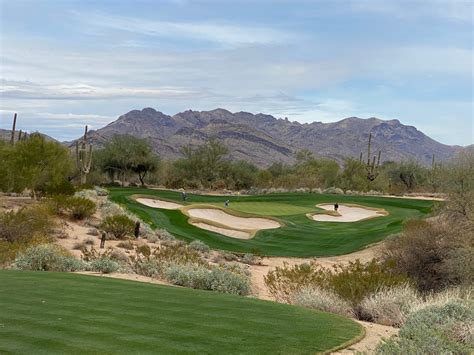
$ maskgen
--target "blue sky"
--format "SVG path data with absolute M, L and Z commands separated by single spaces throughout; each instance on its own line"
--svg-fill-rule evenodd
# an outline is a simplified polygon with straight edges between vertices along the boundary
M 0 128 L 9 128 L 13 112 L 19 112 L 19 128 L 45 132 L 59 139 L 76 139 L 85 123 L 97 129 L 133 109 L 152 107 L 171 115 L 187 109 L 206 110 L 220 107 L 235 111 L 263 112 L 301 122 L 336 121 L 350 116 L 398 119 L 404 124 L 413 125 L 442 143 L 464 145 L 473 144 L 473 2 L 469 0 L 414 0 L 250 1 L 221 1 L 83 0 L 0 0 Z

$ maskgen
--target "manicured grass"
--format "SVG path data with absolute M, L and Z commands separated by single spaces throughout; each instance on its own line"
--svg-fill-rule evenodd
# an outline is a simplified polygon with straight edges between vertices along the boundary
M 209 196 L 188 194 L 187 204 L 205 203 L 223 206 L 225 200 L 230 198 L 230 209 L 240 213 L 244 212 L 274 217 L 284 224 L 283 228 L 259 231 L 251 240 L 241 240 L 228 237 L 192 226 L 187 222 L 188 218 L 179 211 L 157 209 L 144 206 L 131 199 L 132 194 L 141 194 L 182 203 L 180 193 L 171 191 L 135 188 L 111 188 L 111 200 L 122 204 L 156 228 L 165 228 L 178 238 L 188 241 L 200 239 L 212 248 L 231 251 L 259 253 L 263 255 L 304 257 L 342 255 L 359 250 L 390 235 L 401 231 L 403 223 L 409 219 L 426 217 L 431 211 L 433 201 L 363 196 L 346 196 L 296 193 L 230 197 L 224 196 Z M 315 222 L 306 217 L 306 213 L 317 210 L 316 203 L 351 203 L 387 209 L 389 215 L 368 220 L 349 223 Z
M 217 354 L 312 354 L 329 350 L 356 340 L 363 332 L 357 323 L 339 316 L 271 302 L 210 292 L 89 276 L 61 273 L 9 271 L 3 270 L 0 274 L 0 353 L 51 354 L 56 353 L 79 354 L 92 353 L 99 354 L 134 353 L 176 354 L 180 353 Z

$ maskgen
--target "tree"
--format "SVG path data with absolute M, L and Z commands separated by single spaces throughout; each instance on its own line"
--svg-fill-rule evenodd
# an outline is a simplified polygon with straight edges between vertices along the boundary
M 470 221 L 474 219 L 474 151 L 466 151 L 458 154 L 454 160 L 443 169 L 442 188 L 448 195 L 448 202 L 446 208 L 447 214 L 451 217 L 464 218 Z
M 175 162 L 173 172 L 175 181 L 180 181 L 184 184 L 190 186 L 200 185 L 211 188 L 216 181 L 226 175 L 225 169 L 229 166 L 224 158 L 228 154 L 228 149 L 222 143 L 215 139 L 211 139 L 207 144 L 194 148 L 190 146 L 186 146 L 181 149 L 183 157 Z
M 366 170 L 364 164 L 357 160 L 352 158 L 345 159 L 344 169 L 339 178 L 339 184 L 342 189 L 346 190 L 348 189 L 360 191 L 364 191 L 368 190 L 369 186 L 369 182 L 366 176 Z
M 38 133 L 33 133 L 26 140 L 22 140 L 16 143 L 8 156 L 10 180 L 14 191 L 21 191 L 25 189 L 30 189 L 33 193 L 35 199 L 37 192 L 54 191 L 55 188 L 62 185 L 67 181 L 72 169 L 72 161 L 68 150 L 59 143 L 45 140 L 45 138 Z
M 101 164 L 102 171 L 105 172 L 113 179 L 117 173 L 121 179 L 123 184 L 127 173 L 135 173 L 143 187 L 145 184 L 145 178 L 147 174 L 153 172 L 158 169 L 159 163 L 159 157 L 153 153 L 149 143 L 144 139 L 137 138 L 130 135 L 114 135 L 105 145 L 102 151 L 96 155 Z

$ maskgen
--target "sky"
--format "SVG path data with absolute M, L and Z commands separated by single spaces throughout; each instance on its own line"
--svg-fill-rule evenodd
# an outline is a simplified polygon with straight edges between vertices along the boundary
M 60 140 L 77 139 L 86 124 L 95 129 L 102 127 L 130 110 L 151 107 L 170 115 L 186 110 L 211 110 L 219 107 L 234 111 L 261 112 L 303 123 L 316 121 L 331 122 L 353 116 L 365 118 L 398 119 L 404 124 L 415 126 L 426 134 L 445 144 L 468 145 L 473 143 L 473 0 L 310 0 L 212 1 L 172 0 L 0 0 L 0 128 L 10 129 L 13 112 L 18 112 L 18 128 L 29 131 L 39 130 Z

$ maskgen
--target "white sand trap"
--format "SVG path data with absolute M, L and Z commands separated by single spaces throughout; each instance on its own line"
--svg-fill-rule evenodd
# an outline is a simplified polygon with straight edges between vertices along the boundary
M 148 198 L 136 198 L 137 202 L 149 207 L 156 208 L 171 210 L 176 209 L 183 207 L 183 205 L 177 203 L 160 200 L 156 199 Z
M 254 217 L 238 217 L 230 214 L 218 209 L 206 208 L 191 208 L 186 211 L 190 217 L 216 222 L 216 223 L 227 226 L 231 229 L 246 230 L 251 230 L 272 229 L 281 227 L 279 223 L 271 219 Z
M 385 210 L 379 209 L 368 208 L 360 206 L 350 205 L 339 205 L 338 212 L 341 215 L 335 216 L 328 214 L 315 214 L 310 217 L 316 221 L 335 222 L 354 222 L 377 217 L 383 216 L 388 214 Z M 320 204 L 316 206 L 323 209 L 334 212 L 334 204 Z
M 191 222 L 191 224 L 199 228 L 207 230 L 221 234 L 230 237 L 240 239 L 250 239 L 252 236 L 252 234 L 248 232 L 238 230 L 223 228 L 215 226 L 202 222 Z

